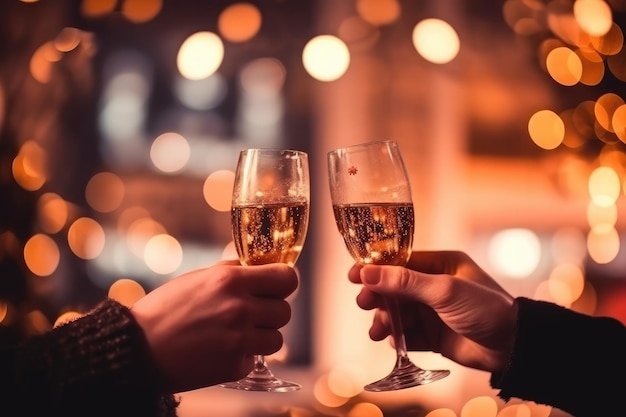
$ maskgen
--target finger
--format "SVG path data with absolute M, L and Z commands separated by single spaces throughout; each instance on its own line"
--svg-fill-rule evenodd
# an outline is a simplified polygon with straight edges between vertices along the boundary
M 351 282 L 356 283 L 361 283 L 360 272 L 362 265 L 358 264 L 354 264 L 351 268 L 348 273 L 348 277 Z
M 467 256 L 463 252 L 455 251 L 414 251 L 411 256 L 407 266 L 409 268 L 418 271 L 431 274 L 446 274 L 455 275 L 462 264 L 467 261 Z
M 370 338 L 375 341 L 379 341 L 384 339 L 391 334 L 391 330 L 389 316 L 386 310 L 379 309 L 375 311 L 373 322 L 369 331 Z
M 366 265 L 361 270 L 361 278 L 364 284 L 369 290 L 377 293 L 383 296 L 391 296 L 412 299 L 434 307 L 448 299 L 451 293 L 450 289 L 454 282 L 451 276 L 444 274 L 433 275 L 416 271 L 403 267 L 370 265 Z
M 384 306 L 384 300 L 381 295 L 376 293 L 365 287 L 363 287 L 360 292 L 356 297 L 357 305 L 361 308 L 365 310 L 370 310 Z
M 291 317 L 291 308 L 288 302 L 282 300 L 278 300 L 263 298 L 259 298 L 251 305 L 254 325 L 257 328 L 278 329 L 286 325 L 289 321 Z
M 298 278 L 295 269 L 285 264 L 276 263 L 271 264 L 241 267 L 241 272 L 246 280 L 251 295 L 260 297 L 279 298 L 285 298 L 291 294 L 297 289 L 298 283 Z
M 261 355 L 269 355 L 278 351 L 283 346 L 283 337 L 280 331 L 271 329 L 254 329 L 251 335 L 250 341 L 246 344 L 248 354 Z

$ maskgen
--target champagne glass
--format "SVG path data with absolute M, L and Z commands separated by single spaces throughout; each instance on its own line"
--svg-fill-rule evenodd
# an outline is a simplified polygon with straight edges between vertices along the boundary
M 247 149 L 240 152 L 236 172 L 232 197 L 231 220 L 234 241 L 241 264 L 246 266 L 280 262 L 293 266 L 300 254 L 305 240 L 309 220 L 310 188 L 308 156 L 305 152 L 294 150 L 270 149 Z M 244 378 L 238 381 L 221 384 L 222 387 L 250 391 L 287 392 L 300 389 L 302 385 L 275 377 L 267 364 L 263 355 L 255 355 L 253 370 Z
M 365 143 L 334 150 L 327 154 L 329 181 L 334 216 L 339 231 L 352 257 L 360 264 L 370 264 L 404 266 L 408 261 L 412 252 L 414 228 L 414 210 L 409 179 L 397 142 L 387 140 Z M 449 370 L 424 370 L 412 363 L 407 354 L 407 348 L 397 300 L 388 297 L 385 302 L 391 321 L 392 336 L 396 350 L 396 362 L 390 374 L 383 378 L 364 387 L 366 391 L 388 391 L 402 389 L 434 382 L 449 375 Z

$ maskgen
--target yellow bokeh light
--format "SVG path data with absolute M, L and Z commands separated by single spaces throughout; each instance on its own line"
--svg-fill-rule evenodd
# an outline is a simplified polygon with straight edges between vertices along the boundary
M 587 206 L 587 216 L 588 224 L 592 227 L 598 226 L 605 225 L 612 227 L 616 225 L 618 214 L 617 206 L 614 204 L 603 206 L 596 205 L 592 199 Z
M 146 292 L 142 286 L 136 281 L 131 279 L 123 278 L 115 281 L 110 287 L 108 291 L 108 297 L 111 298 L 128 307 L 132 306 L 136 302 L 146 294 Z
M 27 268 L 34 274 L 43 277 L 51 275 L 57 269 L 60 259 L 60 252 L 58 247 L 52 238 L 44 234 L 36 234 L 27 241 L 24 247 L 24 258 Z
M 313 395 L 318 402 L 324 406 L 334 408 L 339 407 L 343 405 L 348 402 L 349 398 L 342 397 L 337 395 L 333 393 L 329 387 L 328 382 L 328 375 L 323 373 L 315 382 L 313 388 Z
M 606 1 L 602 0 L 575 0 L 573 7 L 574 16 L 577 22 L 584 31 L 590 35 L 595 36 L 601 36 L 609 32 L 613 23 L 612 13 L 610 7 Z
M 589 178 L 588 184 L 588 188 L 591 199 L 596 205 L 603 207 L 614 205 L 621 192 L 621 183 L 618 175 L 612 167 L 602 166 L 594 169 Z
M 341 368 L 334 368 L 329 372 L 327 381 L 329 389 L 335 394 L 341 397 L 349 398 L 359 395 L 363 390 L 362 385 L 358 378 L 349 369 Z
M 67 234 L 69 247 L 76 256 L 82 259 L 93 259 L 100 255 L 105 245 L 105 233 L 102 227 L 96 220 L 86 217 L 81 217 L 73 222 L 70 226 Z
M 494 398 L 487 396 L 479 396 L 471 399 L 464 404 L 461 411 L 461 417 L 496 417 L 498 410 L 498 406 Z
M 217 211 L 224 212 L 230 211 L 231 207 L 232 194 L 234 185 L 235 173 L 229 170 L 219 170 L 209 175 L 206 179 L 203 185 L 203 196 L 208 205 Z
M 225 8 L 220 14 L 218 18 L 218 27 L 219 31 L 224 38 L 232 42 L 243 42 L 252 39 L 259 31 L 262 24 L 262 15 L 258 8 L 253 4 L 245 2 L 233 4 Z
M 150 238 L 145 245 L 144 254 L 144 260 L 147 266 L 154 272 L 162 275 L 166 275 L 172 273 L 178 269 L 182 262 L 183 254 L 182 248 L 179 242 L 173 236 L 166 234 L 160 234 Z
M 95 210 L 99 212 L 105 213 L 114 211 L 120 206 L 124 198 L 125 192 L 125 187 L 123 181 L 118 175 L 111 172 L 101 172 L 94 175 L 88 182 L 85 191 L 86 202 Z
M 460 42 L 458 34 L 450 24 L 442 20 L 433 18 L 429 18 L 421 21 L 416 24 L 412 33 L 412 39 L 414 47 L 421 56 L 428 61 L 438 64 L 444 64 L 450 62 L 457 56 L 460 49 Z
M 528 124 L 528 131 L 531 138 L 535 144 L 542 148 L 547 150 L 554 149 L 562 143 L 565 133 L 565 125 L 562 119 L 555 112 L 548 110 L 541 110 L 532 115 Z
M 186 78 L 192 80 L 198 80 L 207 78 L 216 72 L 222 63 L 224 55 L 224 48 L 222 40 L 215 33 L 207 31 L 203 31 L 194 33 L 185 40 L 180 47 L 177 56 L 177 67 L 181 75 Z
M 591 229 L 587 238 L 587 247 L 589 255 L 597 264 L 606 264 L 614 260 L 619 252 L 620 246 L 620 240 L 619 235 L 615 228 L 611 227 L 609 228 L 604 225 L 600 226 L 597 226 Z
M 582 268 L 576 264 L 564 263 L 554 267 L 549 276 L 548 281 L 549 285 L 548 287 L 552 297 L 559 305 L 569 306 L 581 296 L 584 290 L 585 282 L 584 272 Z
M 160 234 L 165 234 L 166 232 L 165 228 L 158 222 L 149 217 L 140 217 L 130 223 L 127 230 L 126 241 L 127 245 L 132 253 L 138 257 L 143 258 L 146 245 L 151 238 Z
M 189 160 L 191 152 L 190 146 L 187 140 L 180 134 L 172 132 L 167 132 L 158 136 L 152 143 L 150 151 L 150 158 L 155 167 L 161 171 L 167 173 L 174 173 L 183 169 Z
M 490 263 L 501 272 L 512 278 L 524 278 L 531 274 L 537 267 L 541 258 L 541 244 L 537 235 L 529 229 L 517 228 L 510 228 L 495 233 L 491 238 L 488 245 L 488 255 Z
M 336 80 L 345 74 L 350 64 L 350 53 L 345 43 L 340 39 L 331 35 L 319 35 L 308 41 L 303 50 L 302 57 L 303 64 L 307 72 L 314 78 L 318 80 L 327 82 Z

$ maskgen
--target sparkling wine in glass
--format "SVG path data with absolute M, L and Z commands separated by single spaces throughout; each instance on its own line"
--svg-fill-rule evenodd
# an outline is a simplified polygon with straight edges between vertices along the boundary
M 234 241 L 241 265 L 247 266 L 271 263 L 285 263 L 291 266 L 295 264 L 303 247 L 309 222 L 310 190 L 308 155 L 304 152 L 296 150 L 268 149 L 247 149 L 240 152 L 236 172 L 232 197 L 231 220 Z M 244 379 L 222 384 L 222 387 L 249 391 L 286 392 L 297 390 L 301 388 L 300 384 L 277 378 L 269 368 L 263 355 L 255 355 L 253 369 Z
M 339 231 L 352 258 L 360 264 L 369 264 L 405 266 L 411 255 L 414 231 L 414 210 L 409 179 L 397 142 L 388 140 L 364 143 L 334 150 L 328 153 L 327 157 L 330 191 L 335 220 Z M 386 298 L 386 308 L 390 315 L 392 334 L 396 351 L 396 361 L 391 373 L 383 378 L 364 387 L 366 391 L 388 391 L 402 389 L 434 382 L 449 375 L 449 370 L 424 370 L 417 366 L 409 359 L 397 299 Z

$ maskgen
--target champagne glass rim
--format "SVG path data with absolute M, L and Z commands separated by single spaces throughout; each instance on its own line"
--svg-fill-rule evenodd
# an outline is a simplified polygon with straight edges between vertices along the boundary
M 380 145 L 384 145 L 382 144 L 389 145 L 398 146 L 398 141 L 391 139 L 384 139 L 382 140 L 378 140 L 363 142 L 334 149 L 328 152 L 328 155 L 335 153 L 340 153 L 344 151 L 356 148 L 373 145 L 379 144 Z
M 278 152 L 289 153 L 299 155 L 308 155 L 307 152 L 301 150 L 293 149 L 288 149 L 271 147 L 269 148 L 249 148 L 243 149 L 240 151 L 241 153 L 256 152 Z

